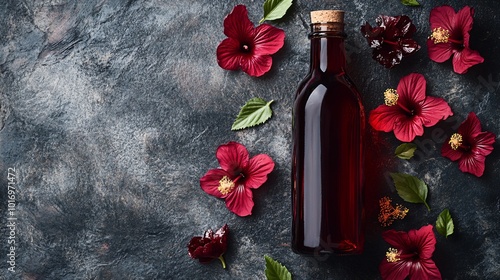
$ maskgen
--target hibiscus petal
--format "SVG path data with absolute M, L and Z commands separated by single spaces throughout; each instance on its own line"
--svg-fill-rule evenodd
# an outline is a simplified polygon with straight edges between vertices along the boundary
M 388 262 L 385 258 L 381 263 L 379 267 L 382 279 L 386 280 L 390 279 L 391 280 L 402 280 L 406 279 L 407 276 L 409 276 L 411 266 L 411 262 L 406 261 Z
M 477 64 L 484 62 L 484 58 L 476 51 L 466 47 L 460 52 L 455 52 L 452 62 L 453 62 L 453 67 L 455 72 L 459 74 L 463 74 L 467 72 L 468 68 Z
M 220 183 L 218 182 L 225 176 L 226 176 L 230 177 L 230 173 L 229 175 L 225 170 L 221 169 L 210 169 L 200 180 L 200 185 L 203 190 L 207 193 L 216 197 L 221 198 L 225 198 L 226 196 L 221 193 L 218 189 Z
M 462 156 L 458 162 L 458 168 L 463 172 L 470 173 L 476 176 L 476 177 L 480 177 L 483 176 L 485 166 L 484 163 L 486 159 L 486 157 L 482 155 L 475 155 L 471 153 L 465 153 L 467 154 L 462 154 Z
M 272 65 L 272 59 L 270 55 L 257 56 L 255 55 L 253 56 L 245 56 L 241 58 L 240 65 L 242 69 L 242 70 L 251 76 L 257 77 L 261 76 L 270 70 L 270 69 Z
M 240 62 L 242 55 L 240 51 L 240 43 L 236 39 L 230 38 L 226 38 L 219 44 L 216 51 L 217 61 L 219 66 L 224 69 L 229 70 L 238 70 L 240 67 Z
M 215 232 L 214 237 L 215 238 L 221 238 L 220 242 L 225 242 L 227 239 L 227 234 L 229 233 L 229 229 L 226 223 L 224 226 L 223 226 Z
M 372 28 L 372 26 L 367 22 L 366 21 L 364 26 L 363 24 L 360 28 L 360 30 L 362 34 L 367 40 L 370 46 L 373 44 L 371 44 L 372 38 L 370 37 L 378 37 L 380 33 L 383 29 L 381 28 Z
M 460 34 L 461 37 L 463 41 L 463 46 L 459 46 L 458 49 L 456 43 L 455 45 L 455 49 L 456 51 L 461 50 L 462 47 L 469 48 L 470 48 L 470 35 L 467 31 L 466 33 Z
M 204 246 L 209 243 L 210 243 L 210 239 L 197 236 L 192 238 L 188 244 L 188 253 L 191 258 L 195 259 L 199 259 L 200 263 L 206 263 L 211 261 L 213 259 L 205 257 L 205 250 Z
M 472 153 L 477 153 L 482 155 L 485 156 L 489 155 L 493 150 L 493 143 L 494 145 L 496 139 L 495 134 L 494 134 L 490 132 L 480 132 L 475 138 L 475 146 L 472 151 Z
M 433 40 L 429 39 L 427 41 L 428 54 L 430 59 L 436 62 L 441 63 L 447 60 L 452 56 L 453 52 L 452 44 L 450 43 L 439 43 L 435 44 Z
M 438 122 L 447 118 L 453 115 L 453 113 L 449 105 L 444 99 L 435 97 L 427 96 L 423 102 L 421 102 L 421 111 L 420 115 L 423 120 L 423 125 L 427 127 L 434 126 Z
M 260 24 L 254 31 L 254 55 L 260 56 L 261 55 L 270 55 L 275 53 L 284 45 L 285 33 L 284 31 L 268 24 Z
M 441 151 L 441 155 L 448 158 L 453 161 L 455 161 L 459 160 L 462 156 L 463 152 L 459 149 L 456 150 L 452 149 L 450 144 L 449 143 L 450 138 L 448 138 L 446 142 L 443 145 Z
M 435 248 L 436 240 L 433 231 L 433 225 L 423 226 L 417 230 L 414 229 L 407 232 L 402 231 L 390 230 L 383 232 L 382 235 L 383 239 L 393 247 L 401 251 L 401 255 L 402 259 L 406 255 L 412 256 L 416 247 L 418 249 L 419 257 L 420 259 L 424 259 L 431 258 L 433 252 Z
M 253 195 L 251 189 L 246 188 L 242 185 L 238 185 L 226 198 L 226 207 L 231 211 L 239 216 L 246 216 L 251 215 L 254 204 L 253 199 Z
M 245 187 L 250 188 L 258 188 L 267 181 L 267 176 L 274 168 L 274 163 L 272 159 L 267 155 L 263 154 L 259 154 L 250 159 L 249 163 L 244 173 L 246 175 L 245 182 Z
M 382 233 L 382 238 L 393 247 L 402 250 L 408 249 L 410 245 L 408 236 L 407 232 L 392 230 L 387 230 Z
M 383 35 L 384 28 L 378 27 L 372 28 L 370 24 L 366 21 L 365 25 L 361 26 L 360 30 L 363 35 L 366 39 L 371 49 L 372 48 L 379 48 L 382 43 L 383 39 L 382 35 Z
M 206 238 L 211 239 L 214 237 L 214 233 L 212 229 L 207 229 L 209 230 L 206 230 L 203 236 Z
M 251 34 L 254 27 L 253 23 L 249 20 L 247 11 L 246 6 L 242 5 L 237 5 L 233 8 L 232 12 L 225 17 L 223 25 L 224 25 L 224 34 L 228 37 L 235 39 L 238 39 L 238 41 L 246 41 L 240 39 L 249 39 L 247 34 Z
M 403 57 L 403 53 L 399 46 L 400 45 L 393 45 L 382 42 L 381 47 L 372 50 L 372 58 L 388 69 L 392 68 L 396 65 L 400 64 Z
M 198 260 L 199 260 L 200 263 L 207 263 L 219 257 L 224 253 L 224 249 L 221 245 L 221 244 L 216 242 L 212 242 L 204 246 L 197 249 L 196 248 L 195 254 L 199 256 Z
M 403 16 L 398 16 L 394 26 L 395 30 L 392 32 L 395 38 L 411 38 L 416 31 L 416 28 L 409 17 L 405 15 L 401 15 Z
M 402 39 L 399 44 L 400 44 L 403 55 L 403 56 L 407 56 L 411 54 L 412 54 L 420 49 L 420 46 L 415 40 L 411 39 Z
M 467 119 L 461 124 L 460 125 L 458 129 L 458 133 L 462 135 L 466 140 L 469 144 L 474 142 L 474 138 L 480 133 L 481 133 L 481 125 L 480 121 L 477 116 L 474 112 L 470 112 L 468 115 Z
M 480 178 L 483 174 L 485 169 L 485 156 L 479 154 L 467 153 L 468 154 L 463 154 L 459 161 L 459 169 L 463 172 L 471 173 L 472 174 Z
M 421 260 L 413 265 L 412 270 L 410 273 L 410 280 L 420 280 L 424 279 L 433 280 L 440 280 L 442 279 L 441 274 L 439 270 L 436 265 L 432 259 L 424 259 L 426 260 Z
M 188 244 L 188 251 L 190 255 L 194 252 L 195 249 L 211 241 L 208 240 L 203 237 L 199 236 L 196 236 L 192 238 Z
M 433 253 L 435 248 L 436 241 L 432 225 L 426 225 L 417 230 L 411 230 L 408 232 L 389 230 L 382 233 L 384 240 L 398 250 L 400 260 L 395 262 L 388 262 L 386 258 L 382 262 L 379 267 L 383 279 L 404 279 L 408 276 L 412 279 L 436 279 L 435 277 L 440 275 L 439 271 L 431 259 Z M 418 255 L 415 255 L 415 250 L 417 250 Z
M 473 21 L 474 9 L 468 6 L 464 6 L 461 10 L 460 9 L 454 18 L 453 29 L 454 30 L 461 30 L 462 35 L 463 34 L 467 34 L 471 31 L 473 23 Z
M 400 102 L 406 105 L 412 105 L 416 104 L 421 101 L 423 101 L 426 97 L 426 81 L 423 75 L 418 73 L 412 73 L 408 75 L 401 78 L 398 84 L 397 89 L 397 93 L 399 96 L 398 103 Z
M 230 179 L 235 179 L 234 177 L 242 171 L 247 166 L 249 159 L 249 154 L 246 148 L 242 144 L 235 142 L 231 142 L 219 146 L 216 152 L 216 158 L 217 158 L 221 168 L 225 170 L 231 174 Z
M 429 19 L 431 28 L 431 30 L 435 28 L 441 27 L 447 30 L 451 31 L 453 30 L 453 26 L 455 14 L 455 11 L 451 6 L 445 5 L 437 7 L 436 7 L 431 10 Z
M 424 132 L 422 120 L 420 117 L 413 117 L 409 118 L 401 118 L 399 122 L 394 124 L 394 134 L 397 139 L 403 142 L 409 142 L 413 141 L 416 136 L 422 136 Z
M 418 248 L 419 258 L 421 260 L 430 259 L 435 249 L 436 240 L 434 234 L 432 225 L 426 225 L 417 230 L 411 230 L 408 232 L 408 236 L 411 243 L 414 247 Z
M 394 123 L 398 122 L 401 117 L 403 116 L 401 112 L 399 107 L 395 106 L 380 105 L 375 109 L 370 112 L 369 121 L 370 124 L 375 130 L 380 131 L 389 132 L 394 129 Z
M 384 37 L 386 40 L 396 41 L 401 38 L 411 29 L 412 23 L 408 16 L 398 16 L 394 17 L 388 16 L 382 16 L 383 20 L 383 25 L 385 26 Z

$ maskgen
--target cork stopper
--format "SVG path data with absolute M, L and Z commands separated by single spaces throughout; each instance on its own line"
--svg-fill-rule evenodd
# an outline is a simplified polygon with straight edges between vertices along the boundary
M 325 23 L 329 22 L 338 23 L 343 23 L 344 21 L 344 11 L 342 10 L 320 10 L 316 11 L 311 11 L 310 15 L 311 17 L 311 23 Z

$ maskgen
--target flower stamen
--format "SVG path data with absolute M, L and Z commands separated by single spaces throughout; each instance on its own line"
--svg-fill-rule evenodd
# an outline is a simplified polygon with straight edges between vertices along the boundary
M 218 189 L 221 194 L 226 195 L 231 192 L 232 192 L 235 186 L 233 181 L 228 177 L 227 176 L 223 176 L 223 177 L 220 181 L 219 179 L 219 184 Z
M 400 254 L 397 249 L 393 248 L 389 248 L 387 252 L 386 253 L 386 258 L 389 263 L 391 263 L 396 262 L 400 260 L 399 255 L 400 257 Z
M 462 144 L 463 143 L 463 139 L 462 135 L 458 133 L 454 133 L 450 138 L 449 142 L 448 142 L 453 150 L 457 150 Z
M 394 89 L 387 89 L 384 93 L 384 101 L 387 106 L 392 106 L 397 104 L 398 98 L 399 97 L 396 90 Z
M 391 203 L 393 201 L 388 197 L 384 197 L 379 200 L 380 211 L 378 217 L 378 219 L 381 224 L 381 225 L 385 227 L 390 225 L 397 219 L 404 219 L 407 214 L 409 211 L 409 209 L 401 205 L 397 204 L 395 208 Z
M 250 48 L 248 44 L 243 44 L 241 47 L 243 52 L 249 52 Z
M 397 204 L 396 203 L 396 207 L 393 212 L 394 212 L 394 217 L 399 219 L 403 219 L 409 211 L 409 209 L 401 205 Z
M 432 34 L 429 37 L 429 39 L 433 40 L 434 44 L 442 43 L 446 43 L 449 41 L 450 33 L 449 31 L 441 27 L 437 27 L 432 30 Z

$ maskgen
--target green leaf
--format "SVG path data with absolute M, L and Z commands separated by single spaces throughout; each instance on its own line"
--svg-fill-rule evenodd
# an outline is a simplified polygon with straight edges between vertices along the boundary
M 402 159 L 411 159 L 414 155 L 414 153 L 417 148 L 416 144 L 410 143 L 403 143 L 396 148 L 395 153 L 396 156 Z
M 408 174 L 398 173 L 390 173 L 391 176 L 395 184 L 396 189 L 400 197 L 404 200 L 408 202 L 415 203 L 423 203 L 427 208 L 430 212 L 430 208 L 426 201 L 427 196 L 428 192 L 428 187 L 424 182 L 417 178 L 413 176 Z
M 270 105 L 274 100 L 267 102 L 260 98 L 252 98 L 242 107 L 232 126 L 231 130 L 238 130 L 258 125 L 263 123 L 269 119 L 272 115 L 272 111 Z
M 436 229 L 438 233 L 446 237 L 454 233 L 454 225 L 453 220 L 450 213 L 448 209 L 444 209 L 439 215 L 436 222 Z
M 401 0 L 401 2 L 403 5 L 410 6 L 420 6 L 420 3 L 416 0 Z
M 291 274 L 285 266 L 281 265 L 281 264 L 270 257 L 266 255 L 265 254 L 266 267 L 265 271 L 266 279 L 269 280 L 291 280 L 292 278 Z
M 263 5 L 264 13 L 264 17 L 258 23 L 262 23 L 267 20 L 273 20 L 282 18 L 285 14 L 288 9 L 292 4 L 292 0 L 266 0 Z

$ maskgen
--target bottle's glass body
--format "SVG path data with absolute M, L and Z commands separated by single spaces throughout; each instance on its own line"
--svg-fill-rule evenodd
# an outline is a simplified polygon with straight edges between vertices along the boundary
M 292 205 L 293 218 L 292 233 L 292 248 L 295 252 L 305 254 L 316 254 L 328 252 L 343 254 L 357 254 L 363 250 L 364 240 L 363 219 L 364 151 L 365 114 L 360 95 L 345 72 L 346 61 L 344 43 L 343 23 L 313 23 L 311 27 L 311 59 L 310 72 L 300 84 L 296 96 L 293 111 Z

